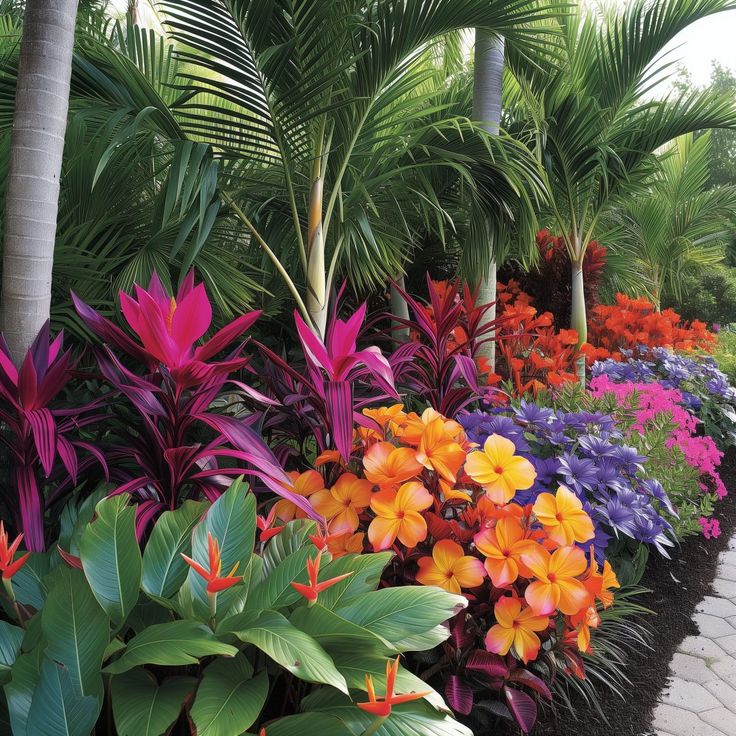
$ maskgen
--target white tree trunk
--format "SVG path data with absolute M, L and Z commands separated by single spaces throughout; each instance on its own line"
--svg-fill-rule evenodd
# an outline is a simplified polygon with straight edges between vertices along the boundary
M 391 315 L 407 321 L 410 318 L 408 304 L 402 295 L 392 283 L 390 289 Z M 408 342 L 409 338 L 409 328 L 396 321 L 392 320 L 392 336 L 397 340 L 401 342 Z M 401 275 L 395 278 L 394 281 L 402 291 L 405 291 L 405 277 Z
M 497 135 L 500 129 L 505 42 L 503 37 L 488 33 L 480 29 L 476 29 L 475 38 L 473 108 L 473 119 L 479 122 L 490 134 Z M 496 319 L 496 277 L 497 265 L 495 259 L 491 258 L 485 273 L 480 275 L 478 293 L 478 304 L 494 303 L 486 315 L 489 321 Z M 495 370 L 495 339 L 482 344 L 477 355 L 487 358 L 492 370 Z
M 583 267 L 582 269 L 582 261 L 573 261 L 572 266 L 572 292 L 571 315 L 571 327 L 576 330 L 578 337 L 578 344 L 581 345 L 587 341 L 587 318 L 584 289 Z M 578 359 L 576 365 L 578 378 L 581 384 L 585 384 L 586 376 L 585 357 L 581 355 Z
M 50 315 L 51 285 L 61 168 L 67 119 L 77 0 L 27 0 L 26 4 L 19 62 L 6 201 L 5 238 L 3 247 L 2 328 L 15 363 L 20 361 L 41 327 Z

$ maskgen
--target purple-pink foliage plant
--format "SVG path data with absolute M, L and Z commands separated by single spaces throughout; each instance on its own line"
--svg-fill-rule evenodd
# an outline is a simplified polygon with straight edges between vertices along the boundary
M 213 406 L 222 395 L 243 392 L 263 405 L 275 403 L 232 375 L 246 367 L 250 359 L 244 352 L 247 341 L 240 339 L 259 317 L 259 312 L 246 313 L 216 332 L 209 340 L 201 341 L 212 321 L 212 309 L 203 284 L 194 285 L 194 275 L 190 271 L 175 296 L 168 294 L 155 272 L 147 289 L 135 284 L 135 296 L 120 293 L 120 304 L 124 316 L 137 341 L 73 295 L 79 316 L 106 344 L 96 353 L 101 374 L 125 401 L 116 407 L 118 421 L 114 424 L 118 440 L 108 454 L 112 477 L 116 485 L 111 494 L 129 493 L 137 499 L 137 532 L 141 537 L 151 520 L 164 511 L 176 508 L 184 499 L 204 496 L 213 501 L 227 488 L 233 476 L 244 474 L 256 477 L 272 491 L 290 500 L 312 517 L 314 513 L 306 500 L 292 491 L 290 480 L 273 453 L 252 426 L 261 416 L 255 412 L 244 418 L 213 410 Z M 144 369 L 142 376 L 125 366 L 114 350 L 120 351 Z M 230 351 L 219 361 L 213 358 L 229 347 Z
M 63 331 L 52 341 L 48 322 L 41 328 L 18 369 L 15 365 L 5 340 L 0 335 L 0 420 L 6 431 L 0 432 L 0 441 L 9 450 L 12 491 L 4 494 L 8 510 L 14 515 L 16 528 L 23 533 L 27 550 L 41 553 L 45 548 L 44 525 L 45 509 L 50 500 L 44 493 L 44 486 L 49 479 L 58 487 L 74 485 L 80 473 L 97 460 L 107 473 L 105 458 L 99 448 L 81 438 L 78 431 L 99 421 L 105 396 L 81 406 L 65 407 L 56 406 L 59 397 L 71 378 L 75 362 L 71 350 L 63 351 Z

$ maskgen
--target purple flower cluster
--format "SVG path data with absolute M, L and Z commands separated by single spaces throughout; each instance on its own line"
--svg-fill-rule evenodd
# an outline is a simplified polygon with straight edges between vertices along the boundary
M 613 416 L 598 412 L 565 412 L 544 407 L 523 400 L 518 408 L 490 413 L 475 412 L 458 417 L 469 439 L 481 445 L 490 434 L 499 434 L 513 441 L 519 454 L 529 459 L 535 467 L 538 477 L 530 490 L 516 494 L 521 503 L 533 502 L 539 492 L 553 491 L 562 483 L 577 494 L 596 524 L 595 548 L 597 554 L 602 554 L 611 536 L 625 536 L 656 547 L 665 555 L 665 548 L 673 545 L 671 526 L 660 513 L 661 506 L 674 515 L 675 510 L 661 485 L 656 480 L 645 478 L 646 458 L 626 444 Z

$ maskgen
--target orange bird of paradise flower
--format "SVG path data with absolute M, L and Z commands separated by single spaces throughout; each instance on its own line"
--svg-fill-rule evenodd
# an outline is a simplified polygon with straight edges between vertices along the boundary
M 205 569 L 202 565 L 182 553 L 181 556 L 203 579 L 207 581 L 207 592 L 210 594 L 218 593 L 242 581 L 243 576 L 235 576 L 239 563 L 235 564 L 230 572 L 227 576 L 221 576 L 221 554 L 218 540 L 214 538 L 210 532 L 208 532 L 208 544 L 209 570 Z
M 487 650 L 505 656 L 513 646 L 516 652 L 525 664 L 537 657 L 541 643 L 537 633 L 546 630 L 549 625 L 549 617 L 536 615 L 531 607 L 522 608 L 522 602 L 516 597 L 503 597 L 495 604 L 494 611 L 497 623 L 486 633 L 485 644 Z
M 478 586 L 482 583 L 485 576 L 485 569 L 481 561 L 473 556 L 465 555 L 462 546 L 450 539 L 444 539 L 435 543 L 431 557 L 423 557 L 418 560 L 419 570 L 416 576 L 416 580 L 423 585 L 434 585 L 442 588 L 451 593 L 459 594 L 462 588 L 473 588 Z
M 319 593 L 320 593 L 344 579 L 352 575 L 352 571 L 335 577 L 322 582 L 318 582 L 319 571 L 323 550 L 320 550 L 314 559 L 308 558 L 306 562 L 306 566 L 309 582 L 309 584 L 304 584 L 293 582 L 290 584 L 296 591 L 308 600 L 309 605 L 313 605 L 317 600 Z
M 379 718 L 386 718 L 391 714 L 392 706 L 421 699 L 429 695 L 432 691 L 395 695 L 394 690 L 399 664 L 399 656 L 392 662 L 387 660 L 386 667 L 386 694 L 382 696 L 376 696 L 372 676 L 366 673 L 365 680 L 369 703 L 356 703 L 357 707 Z
M 14 561 L 13 558 L 24 536 L 22 533 L 17 536 L 13 542 L 9 544 L 9 537 L 4 527 L 4 522 L 0 521 L 0 568 L 3 580 L 10 580 L 23 566 L 31 554 L 27 552 Z

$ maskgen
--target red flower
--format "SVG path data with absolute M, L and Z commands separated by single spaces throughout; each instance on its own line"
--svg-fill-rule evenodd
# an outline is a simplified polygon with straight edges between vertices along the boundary
M 365 679 L 369 702 L 355 704 L 361 709 L 379 718 L 385 718 L 389 716 L 394 705 L 421 699 L 429 695 L 431 691 L 398 695 L 394 695 L 395 680 L 398 672 L 399 660 L 398 655 L 393 662 L 387 661 L 386 666 L 386 696 L 376 696 L 371 675 L 366 674 Z
M 208 532 L 209 571 L 194 560 L 182 554 L 183 559 L 203 578 L 207 581 L 207 593 L 212 594 L 217 593 L 231 587 L 236 584 L 242 581 L 243 577 L 234 575 L 240 563 L 235 564 L 230 572 L 227 576 L 221 576 L 221 555 L 218 541 Z
M 23 538 L 23 534 L 18 535 L 12 543 L 8 546 L 9 537 L 4 527 L 4 523 L 0 520 L 0 568 L 3 580 L 9 580 L 18 572 L 28 559 L 30 552 L 26 553 L 13 562 L 13 558 Z
M 352 575 L 352 572 L 346 573 L 322 582 L 318 582 L 319 569 L 323 550 L 320 550 L 314 559 L 307 559 L 306 565 L 309 581 L 308 585 L 292 582 L 291 586 L 309 601 L 310 605 L 316 602 L 319 594 L 331 586 Z

